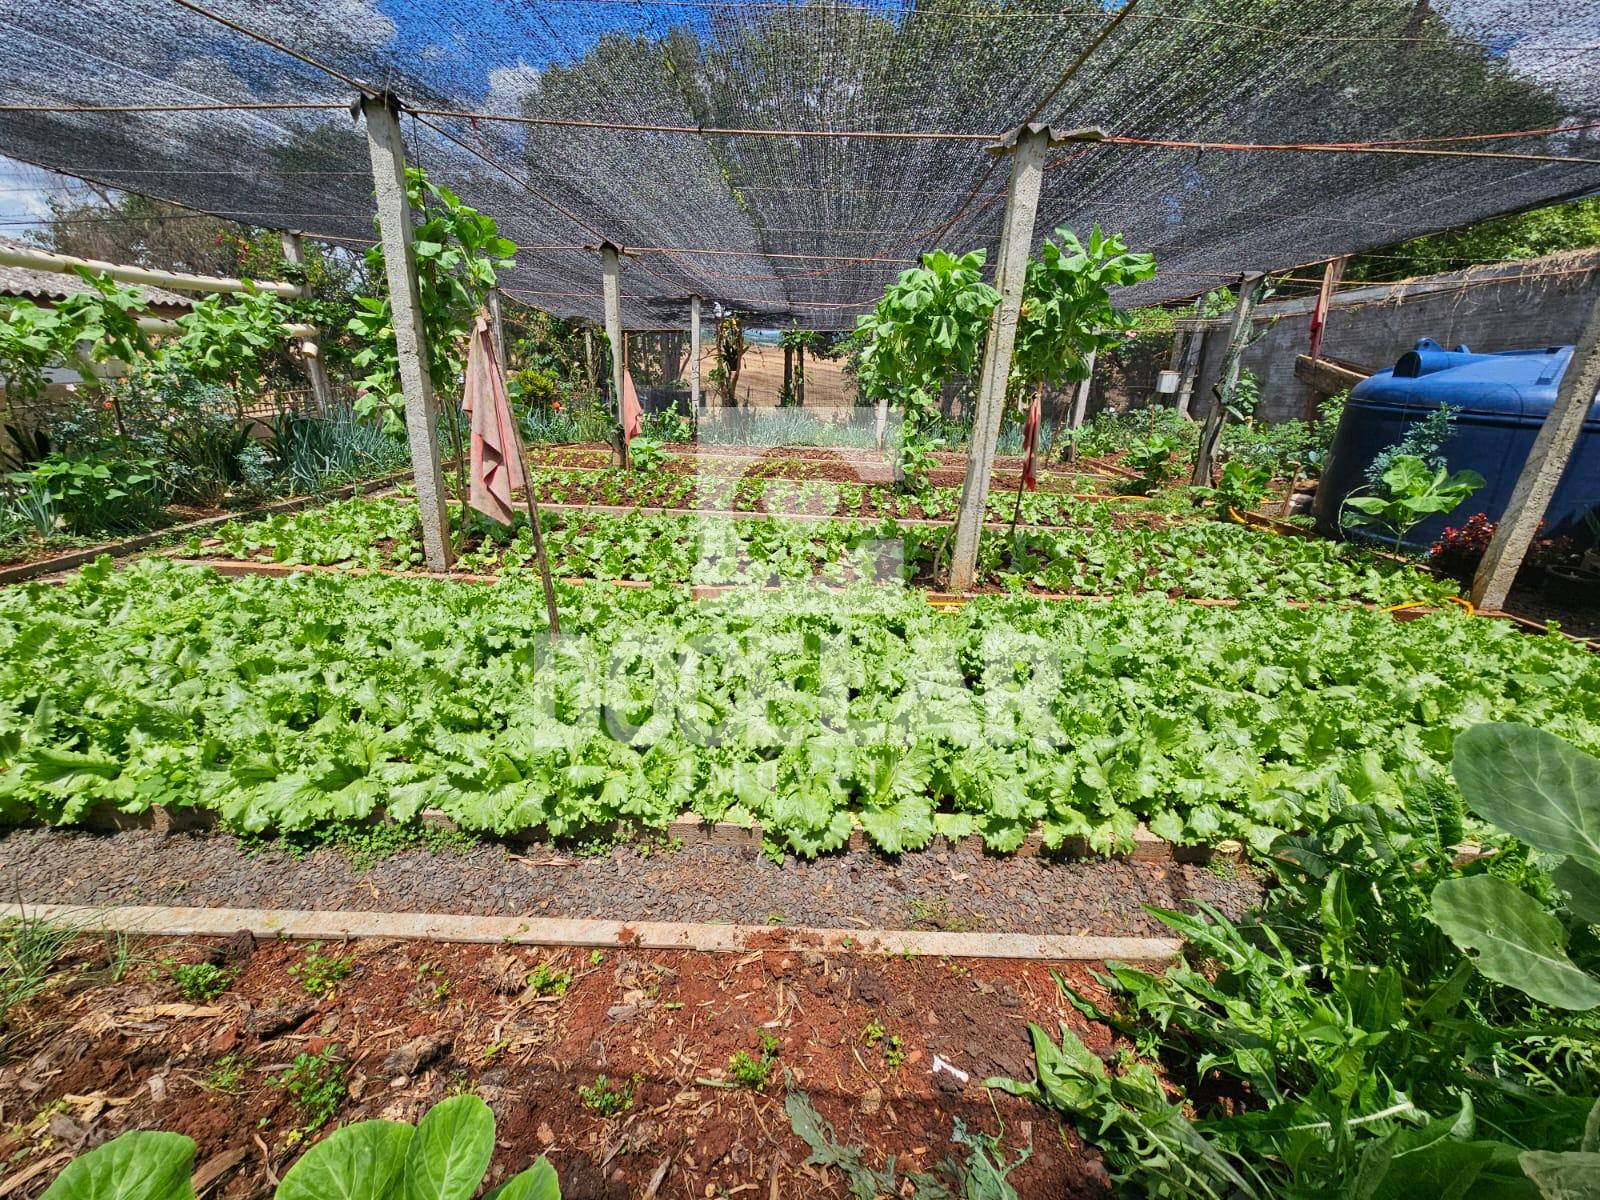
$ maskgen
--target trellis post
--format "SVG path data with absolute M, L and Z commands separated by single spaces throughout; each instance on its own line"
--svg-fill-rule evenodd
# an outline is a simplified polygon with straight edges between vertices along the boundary
M 424 553 L 429 569 L 447 572 L 454 561 L 448 530 L 448 514 L 438 437 L 438 409 L 428 368 L 429 358 L 414 251 L 412 215 L 407 193 L 405 156 L 396 102 L 389 96 L 363 97 L 361 103 L 366 125 L 388 289 Z
M 491 338 L 497 362 L 502 376 L 507 374 L 507 363 L 502 318 L 500 294 L 498 289 L 491 289 L 488 294 L 487 303 L 491 326 Z
M 625 366 L 625 352 L 621 322 L 620 295 L 620 247 L 604 241 L 599 247 L 602 267 L 604 322 L 611 353 L 613 410 L 620 423 Z M 623 440 L 619 432 L 613 432 L 612 466 L 625 466 Z
M 1249 340 L 1250 318 L 1258 299 L 1265 276 L 1261 274 L 1247 274 L 1241 277 L 1239 295 L 1231 323 L 1221 374 L 1213 404 L 1207 414 L 1197 452 L 1191 482 L 1195 486 L 1211 487 L 1214 462 L 1226 414 L 1227 403 L 1231 399 L 1240 377 L 1243 354 Z
M 690 378 L 692 415 L 697 414 L 701 403 L 701 310 L 700 297 L 695 295 L 690 298 L 691 325 L 690 336 Z
M 302 363 L 310 385 L 317 413 L 325 415 L 330 409 L 333 401 L 331 384 L 321 355 L 319 341 L 315 336 L 304 340 L 302 351 Z M 305 262 L 302 234 L 297 231 L 282 231 L 281 241 L 284 257 L 287 262 L 303 270 Z M 302 281 L 299 286 L 300 297 L 309 299 L 312 293 L 309 282 Z
M 1480 609 L 1501 610 L 1532 541 L 1570 459 L 1600 383 L 1600 293 L 1588 301 L 1587 315 L 1560 383 L 1554 404 L 1542 423 L 1511 496 L 1472 582 L 1471 602 Z
M 995 286 L 1001 297 L 991 314 L 953 548 L 949 584 L 951 591 L 968 591 L 974 583 L 994 454 L 998 442 L 1042 180 L 1043 161 L 1051 140 L 1048 128 L 1029 126 L 1020 129 L 1013 144 L 1000 149 L 1013 157 L 996 265 Z

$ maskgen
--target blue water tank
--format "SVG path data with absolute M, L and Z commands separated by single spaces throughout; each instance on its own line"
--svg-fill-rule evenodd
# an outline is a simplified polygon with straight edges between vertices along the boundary
M 1487 482 L 1452 513 L 1425 520 L 1406 535 L 1406 545 L 1425 550 L 1448 524 L 1456 526 L 1479 511 L 1500 520 L 1542 422 L 1554 403 L 1559 382 L 1573 355 L 1572 345 L 1476 354 L 1463 345 L 1449 351 L 1425 337 L 1388 369 L 1369 377 L 1350 392 L 1312 508 L 1320 530 L 1335 534 L 1344 498 L 1365 484 L 1364 473 L 1376 456 L 1401 438 L 1411 426 L 1444 404 L 1457 409 L 1452 435 L 1442 448 L 1450 470 L 1477 470 Z M 1571 461 L 1546 512 L 1546 536 L 1573 535 L 1588 543 L 1584 513 L 1600 504 L 1600 397 L 1596 395 Z

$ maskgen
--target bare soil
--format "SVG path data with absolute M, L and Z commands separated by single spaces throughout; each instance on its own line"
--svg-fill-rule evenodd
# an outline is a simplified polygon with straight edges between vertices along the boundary
M 546 1154 L 557 1168 L 567 1200 L 654 1197 L 845 1197 L 839 1175 L 804 1163 L 810 1150 L 791 1130 L 783 1108 L 786 1072 L 848 1145 L 861 1145 L 868 1165 L 926 1170 L 951 1153 L 954 1123 L 1001 1136 L 1008 1154 L 1033 1150 L 1010 1179 L 1022 1197 L 1105 1197 L 1110 1189 L 1098 1159 L 1043 1110 L 981 1087 L 986 1076 L 1032 1077 L 1028 1022 L 1052 1029 L 1062 1020 L 1108 1057 L 1112 1038 L 1061 1000 L 1047 963 L 977 960 L 888 959 L 807 951 L 714 955 L 687 952 L 585 951 L 369 941 L 319 951 L 353 958 L 353 969 L 329 997 L 308 996 L 300 975 L 308 948 L 284 941 L 256 943 L 247 935 L 193 942 L 145 941 L 134 948 L 142 962 L 114 983 L 105 944 L 84 938 L 52 988 L 9 1014 L 0 1061 L 0 1194 L 36 1198 L 74 1153 L 133 1128 L 166 1128 L 195 1138 L 206 1198 L 263 1199 L 306 1144 L 339 1123 L 375 1117 L 412 1120 L 447 1095 L 471 1089 L 488 1102 L 499 1121 L 491 1183 Z M 279 1081 L 297 1055 L 328 1055 L 341 1067 L 344 1093 L 325 1129 L 306 1132 L 308 1113 Z M 202 1004 L 183 1000 L 162 963 L 215 961 L 233 973 L 226 992 Z M 757 1057 L 763 1033 L 779 1043 L 768 1083 L 755 1089 L 728 1086 L 729 1059 L 736 1051 Z M 591 1111 L 578 1092 L 601 1076 L 632 1090 L 632 1103 L 610 1117 Z M 539 963 L 572 976 L 565 994 L 541 996 L 525 982 Z M 1083 966 L 1057 967 L 1075 986 L 1100 994 Z M 867 1031 L 873 1023 L 900 1042 L 894 1060 Z

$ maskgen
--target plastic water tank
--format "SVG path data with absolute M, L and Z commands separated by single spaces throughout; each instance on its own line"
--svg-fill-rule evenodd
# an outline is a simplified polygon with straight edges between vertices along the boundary
M 1497 521 L 1503 514 L 1539 428 L 1554 402 L 1559 382 L 1573 355 L 1572 345 L 1476 354 L 1463 345 L 1449 351 L 1424 337 L 1390 369 L 1375 374 L 1351 390 L 1313 506 L 1319 529 L 1334 534 L 1345 497 L 1365 484 L 1364 473 L 1377 455 L 1400 439 L 1410 427 L 1444 404 L 1457 409 L 1452 435 L 1442 448 L 1450 470 L 1475 469 L 1487 482 L 1452 513 L 1427 519 L 1408 533 L 1404 543 L 1414 548 L 1427 548 L 1447 525 L 1459 526 L 1470 515 L 1482 512 Z M 1571 460 L 1546 513 L 1546 536 L 1574 535 L 1587 542 L 1584 512 L 1600 505 L 1600 397 L 1596 395 Z

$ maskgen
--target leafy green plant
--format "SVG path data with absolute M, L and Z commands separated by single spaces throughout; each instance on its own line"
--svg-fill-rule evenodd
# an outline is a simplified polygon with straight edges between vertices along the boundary
M 235 972 L 212 963 L 177 964 L 169 961 L 165 966 L 165 972 L 173 982 L 184 999 L 196 1004 L 207 1003 L 223 993 L 232 982 Z
M 322 942 L 312 942 L 306 948 L 300 962 L 289 967 L 289 973 L 299 980 L 306 993 L 312 997 L 321 998 L 333 994 L 339 983 L 349 976 L 355 966 L 355 956 L 346 956 L 322 954 Z
M 1135 1194 L 1155 1196 L 1326 1197 L 1432 1194 L 1447 1180 L 1453 1196 L 1568 1197 L 1561 1179 L 1582 1178 L 1600 1141 L 1600 1027 L 1587 1020 L 1551 1027 L 1541 1008 L 1477 975 L 1504 980 L 1538 1000 L 1582 1008 L 1573 962 L 1556 963 L 1549 930 L 1506 910 L 1504 895 L 1523 896 L 1533 917 L 1549 920 L 1530 895 L 1547 877 L 1525 848 L 1513 842 L 1465 867 L 1456 862 L 1463 828 L 1462 796 L 1545 829 L 1571 828 L 1572 805 L 1550 804 L 1544 789 L 1599 770 L 1519 726 L 1486 726 L 1457 738 L 1455 770 L 1461 793 L 1425 770 L 1414 775 L 1408 805 L 1396 810 L 1345 800 L 1318 833 L 1280 839 L 1273 849 L 1279 882 L 1260 912 L 1237 924 L 1203 905 L 1199 917 L 1151 910 L 1186 941 L 1186 960 L 1158 975 L 1113 963 L 1102 981 L 1123 1005 L 1108 1012 L 1060 980 L 1070 1002 L 1088 1016 L 1106 1021 L 1146 1054 L 1160 1053 L 1170 1079 L 1189 1091 L 1171 1098 L 1149 1066 L 1129 1059 L 1114 1074 L 1064 1026 L 1059 1043 L 1035 1027 L 1036 1081 L 989 1081 L 1080 1118 L 1101 1146 L 1115 1177 Z M 1498 959 L 1521 929 L 1535 932 L 1512 972 Z M 1479 950 L 1489 929 L 1495 942 L 1474 967 L 1451 941 Z
M 1433 918 L 1460 949 L 1476 952 L 1471 961 L 1485 976 L 1560 1010 L 1590 1010 L 1600 1006 L 1600 970 L 1583 968 L 1568 955 L 1568 939 L 1576 932 L 1587 944 L 1590 963 L 1600 967 L 1600 946 L 1589 927 L 1600 926 L 1600 760 L 1545 732 L 1519 723 L 1477 725 L 1456 739 L 1452 766 L 1468 806 L 1478 815 L 1536 849 L 1558 857 L 1552 880 L 1566 897 L 1559 908 L 1503 878 L 1480 871 L 1441 881 L 1432 893 Z
M 495 1148 L 495 1120 L 487 1105 L 477 1096 L 463 1095 L 440 1101 L 415 1125 L 376 1119 L 343 1126 L 306 1151 L 284 1176 L 274 1193 L 275 1200 L 326 1200 L 334 1196 L 365 1200 L 471 1200 L 481 1185 Z M 44 1194 L 44 1200 L 193 1200 L 192 1175 L 195 1143 L 182 1135 L 138 1131 L 126 1133 L 74 1159 Z M 484 1200 L 560 1200 L 560 1187 L 554 1170 L 542 1156 L 531 1167 L 487 1192 Z
M 651 472 L 658 468 L 668 457 L 668 453 L 659 441 L 641 436 L 632 439 L 629 445 L 629 457 L 631 468 L 641 472 Z
M 1247 513 L 1256 508 L 1267 498 L 1272 476 L 1270 469 L 1264 466 L 1253 465 L 1239 458 L 1232 458 L 1223 465 L 1215 487 L 1196 487 L 1192 490 L 1198 497 L 1215 506 L 1220 513 L 1227 514 L 1229 509 Z
M 1156 432 L 1147 436 L 1136 438 L 1129 445 L 1124 461 L 1129 468 L 1139 473 L 1142 489 L 1146 494 L 1174 478 L 1180 466 L 1174 459 L 1184 447 L 1181 441 L 1176 435 L 1164 432 Z
M 115 460 L 107 456 L 77 459 L 54 454 L 27 472 L 10 476 L 13 483 L 40 494 L 53 514 L 58 514 L 72 532 L 80 534 L 135 532 L 161 524 L 166 497 L 159 463 L 148 457 L 125 456 Z
M 564 996 L 570 987 L 574 976 L 571 971 L 552 968 L 548 962 L 539 962 L 528 976 L 527 985 L 540 998 Z
M 1344 522 L 1379 529 L 1390 535 L 1397 549 L 1407 532 L 1429 516 L 1451 512 L 1484 485 L 1485 479 L 1476 471 L 1466 470 L 1450 473 L 1445 466 L 1430 467 L 1421 457 L 1397 454 L 1380 477 L 1378 494 L 1365 496 L 1353 494 L 1345 498 L 1345 507 L 1356 512 L 1344 514 Z
M 855 372 L 862 396 L 884 407 L 893 399 L 904 411 L 895 465 L 897 477 L 908 492 L 919 492 L 925 485 L 940 441 L 934 434 L 942 390 L 955 376 L 969 373 L 981 345 L 990 313 L 999 300 L 999 293 L 981 280 L 987 252 L 978 249 L 960 256 L 939 249 L 922 256 L 920 265 L 902 272 L 887 288 L 872 313 L 858 317 L 855 338 L 859 348 L 855 356 Z
M 250 1056 L 229 1053 L 219 1058 L 207 1074 L 203 1084 L 206 1090 L 221 1094 L 230 1095 L 237 1092 L 246 1072 L 254 1062 Z
M 416 260 L 422 321 L 427 334 L 430 379 L 439 394 L 450 394 L 464 367 L 466 342 L 473 319 L 497 281 L 497 271 L 514 264 L 515 244 L 499 235 L 496 221 L 462 202 L 454 192 L 431 181 L 423 168 L 407 167 L 407 201 L 424 216 L 414 227 L 412 245 Z M 366 373 L 357 383 L 356 411 L 363 416 L 381 416 L 387 428 L 399 428 L 403 399 L 389 297 L 356 297 L 356 310 L 346 327 L 364 343 L 351 362 Z M 381 245 L 367 250 L 368 274 L 374 281 L 385 278 Z
M 775 1036 L 764 1032 L 761 1037 L 758 1053 L 754 1055 L 745 1050 L 737 1050 L 728 1060 L 728 1076 L 735 1086 L 758 1091 L 767 1085 L 773 1068 L 777 1065 L 782 1042 Z
M 348 1094 L 344 1063 L 338 1056 L 338 1046 L 331 1045 L 316 1054 L 299 1053 L 287 1068 L 274 1079 L 274 1084 L 288 1093 L 298 1107 L 303 1123 L 294 1139 L 300 1142 L 326 1125 Z
M 611 1081 L 603 1074 L 598 1074 L 590 1085 L 578 1087 L 578 1092 L 584 1107 L 601 1118 L 609 1118 L 632 1107 L 634 1102 L 636 1081 Z

